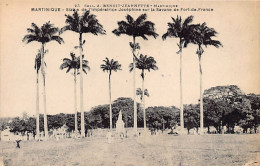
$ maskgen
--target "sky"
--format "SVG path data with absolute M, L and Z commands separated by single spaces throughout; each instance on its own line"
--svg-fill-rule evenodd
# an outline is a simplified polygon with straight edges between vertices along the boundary
M 84 77 L 84 110 L 88 111 L 95 106 L 109 103 L 108 92 L 108 74 L 99 69 L 102 62 L 106 57 L 119 61 L 123 70 L 112 73 L 112 100 L 122 97 L 133 97 L 133 74 L 129 72 L 129 63 L 133 62 L 129 43 L 133 41 L 131 37 L 123 35 L 119 37 L 114 35 L 111 31 L 117 28 L 117 21 L 125 20 L 126 13 L 136 18 L 141 14 L 147 13 L 147 20 L 154 22 L 156 31 L 160 36 L 156 39 L 151 37 L 146 41 L 140 38 L 136 40 L 141 46 L 140 53 L 154 57 L 160 70 L 145 73 L 145 88 L 149 90 L 150 97 L 146 99 L 146 106 L 174 106 L 179 107 L 180 99 L 179 71 L 180 67 L 177 43 L 178 39 L 170 38 L 163 42 L 161 36 L 167 31 L 167 23 L 172 21 L 171 17 L 181 16 L 183 19 L 193 14 L 194 18 L 193 23 L 199 23 L 206 22 L 209 27 L 213 27 L 218 33 L 217 38 L 224 46 L 220 48 L 207 47 L 202 57 L 203 83 L 203 90 L 215 86 L 238 85 L 244 93 L 260 93 L 259 20 L 259 12 L 257 8 L 260 4 L 256 2 L 183 2 L 161 1 L 156 3 L 150 2 L 150 4 L 167 4 L 178 5 L 178 8 L 213 8 L 212 12 L 195 11 L 177 11 L 164 12 L 160 11 L 150 12 L 93 12 L 106 31 L 106 35 L 95 36 L 91 34 L 84 34 L 83 37 L 86 42 L 84 49 L 85 58 L 89 61 L 91 69 Z M 34 68 L 34 59 L 41 44 L 34 42 L 27 44 L 22 42 L 23 37 L 27 34 L 26 29 L 30 27 L 32 22 L 40 26 L 49 21 L 61 29 L 65 24 L 65 14 L 73 14 L 69 11 L 51 12 L 31 12 L 31 8 L 45 7 L 73 8 L 75 4 L 80 4 L 80 9 L 87 4 L 111 4 L 115 1 L 87 1 L 73 1 L 64 3 L 60 1 L 8 1 L 2 0 L 0 4 L 0 86 L 1 90 L 0 99 L 0 117 L 8 117 L 21 116 L 24 111 L 33 116 L 35 112 L 36 90 L 36 72 Z M 70 58 L 70 52 L 74 52 L 79 56 L 79 50 L 75 50 L 74 46 L 78 45 L 78 39 L 79 35 L 73 32 L 66 32 L 60 36 L 66 41 L 61 45 L 54 42 L 48 43 L 45 48 L 49 50 L 45 59 L 47 64 L 46 77 L 47 114 L 74 113 L 74 88 L 73 75 L 59 69 L 63 58 Z M 199 67 L 198 58 L 196 53 L 197 45 L 190 45 L 183 50 L 183 104 L 198 103 L 200 83 L 199 78 Z M 40 75 L 40 113 L 43 113 L 42 80 Z M 141 87 L 140 71 L 136 71 L 136 88 Z M 132 1 L 128 4 L 145 3 L 149 1 L 138 2 Z M 117 4 L 126 4 L 122 1 L 117 1 Z M 77 87 L 79 93 L 79 83 Z

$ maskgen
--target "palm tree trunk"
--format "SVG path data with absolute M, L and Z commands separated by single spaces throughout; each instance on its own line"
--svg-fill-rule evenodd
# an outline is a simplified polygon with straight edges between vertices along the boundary
M 76 75 L 76 69 L 74 69 L 74 103 L 75 117 L 75 132 L 78 133 L 78 129 L 77 118 L 77 93 L 76 82 L 77 84 Z
M 144 128 L 145 130 L 146 128 L 146 120 L 145 105 L 145 97 L 144 90 L 145 92 L 144 85 L 144 70 L 142 70 L 142 99 L 143 113 Z
M 82 46 L 82 33 L 80 33 L 79 41 L 80 47 L 80 103 L 81 119 L 81 136 L 84 137 L 85 137 L 85 125 L 83 105 L 83 68 L 82 64 L 83 66 L 82 62 L 83 64 L 82 51 L 83 53 Z
M 137 131 L 137 111 L 136 96 L 136 92 L 135 77 L 135 69 L 136 67 L 135 62 L 135 58 L 133 55 L 133 90 L 134 106 L 134 130 Z M 135 38 L 133 35 L 133 43 L 135 47 L 135 45 Z M 135 54 L 135 48 L 133 50 L 133 54 Z
M 45 139 L 48 139 L 48 131 L 47 118 L 47 114 L 46 99 L 46 86 L 45 88 L 46 82 L 45 83 L 46 79 L 45 81 L 46 77 L 45 68 L 44 53 L 45 51 L 44 48 L 44 44 L 42 44 L 42 50 L 41 65 L 41 70 L 43 78 L 43 98 L 44 114 L 44 127 Z
M 183 109 L 183 99 L 182 84 L 182 46 L 180 41 L 179 46 L 180 51 L 179 49 L 180 57 L 180 124 L 182 132 L 183 132 L 184 128 L 184 124 Z
M 37 77 L 36 80 L 36 137 L 38 141 L 39 139 L 40 130 L 39 125 L 39 75 L 37 67 L 36 69 L 37 74 L 36 77 Z
M 203 135 L 204 134 L 203 129 L 204 128 L 203 125 L 203 95 L 202 80 L 202 73 L 201 60 L 201 56 L 199 53 L 199 62 L 200 76 L 200 135 Z
M 109 114 L 110 118 L 110 130 L 112 130 L 112 109 L 111 96 L 111 70 L 109 73 L 109 96 L 110 110 Z

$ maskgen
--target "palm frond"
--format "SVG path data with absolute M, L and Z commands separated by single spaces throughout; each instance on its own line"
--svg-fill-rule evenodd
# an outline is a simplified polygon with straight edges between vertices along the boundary
M 129 71 L 132 72 L 134 67 L 133 68 L 133 63 L 130 63 L 129 66 Z
M 147 89 L 144 90 L 144 96 L 145 94 L 148 98 L 150 96 Z
M 64 42 L 63 38 L 62 38 L 58 36 L 51 36 L 51 40 L 56 41 L 60 44 L 64 43 Z
M 136 90 L 136 94 L 137 96 L 142 95 L 142 91 L 141 88 L 137 88 Z
M 136 20 L 136 24 L 138 25 L 142 23 L 147 19 L 147 15 L 145 14 L 141 14 Z
M 190 16 L 186 18 L 183 23 L 184 26 L 188 26 L 191 22 L 192 23 L 194 16 Z
M 118 24 L 118 28 L 112 31 L 112 33 L 113 33 L 118 36 L 120 36 L 122 34 L 132 35 L 133 33 L 133 31 L 131 25 L 124 21 L 119 21 Z
M 127 14 L 126 18 L 129 24 L 132 24 L 134 21 L 133 17 L 131 15 Z
M 162 35 L 162 39 L 165 40 L 166 40 L 166 39 L 169 35 L 167 31 L 166 33 Z
M 88 64 L 89 62 L 87 60 L 83 60 L 83 61 L 82 65 L 83 69 L 88 69 L 86 70 L 90 71 L 90 68 Z
M 67 73 L 73 68 L 69 66 L 68 67 L 68 68 L 66 72 Z
M 31 42 L 35 41 L 39 42 L 40 40 L 41 39 L 37 36 L 30 34 L 26 35 L 25 35 L 23 39 L 21 40 L 27 44 Z
M 87 72 L 84 68 L 82 69 L 85 74 L 87 74 Z
M 68 67 L 68 63 L 62 63 L 60 66 L 61 71 L 62 70 Z
M 35 33 L 35 30 L 31 28 L 27 28 L 27 32 L 33 34 L 31 33 Z
M 84 12 L 82 16 L 82 20 L 83 22 L 87 22 L 89 19 L 90 11 L 88 10 Z
M 210 45 L 215 46 L 213 47 L 220 48 L 218 47 L 223 46 L 220 41 L 216 40 L 208 40 L 210 41 L 205 41 L 204 44 L 205 46 Z
M 69 31 L 73 31 L 73 30 L 72 26 L 68 25 L 67 25 L 62 28 L 60 30 L 59 34 L 61 34 L 66 31 L 71 30 Z

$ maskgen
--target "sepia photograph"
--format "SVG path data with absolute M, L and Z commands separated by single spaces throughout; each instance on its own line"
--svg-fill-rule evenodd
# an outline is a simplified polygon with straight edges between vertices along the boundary
M 159 0 L 154 1 L 120 0 L 76 0 L 72 1 L 60 0 L 22 0 L 0 0 L 0 166 L 50 166 L 164 166 L 260 166 L 260 42 L 259 1 L 181 1 Z

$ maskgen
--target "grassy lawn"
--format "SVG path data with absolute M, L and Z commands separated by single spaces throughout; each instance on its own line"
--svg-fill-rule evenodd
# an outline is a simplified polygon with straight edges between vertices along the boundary
M 101 165 L 108 166 L 112 165 L 119 166 L 145 165 L 149 166 L 152 165 L 156 166 L 161 165 L 187 166 L 190 165 L 194 166 L 213 165 L 236 165 L 240 166 L 250 161 L 260 163 L 260 135 L 203 135 L 205 136 L 193 135 L 176 136 L 170 135 L 155 135 L 147 137 L 142 136 L 138 138 L 127 138 L 122 141 L 118 138 L 114 138 L 113 142 L 108 144 L 105 137 L 90 137 L 83 139 L 73 140 L 75 139 L 61 140 L 60 141 L 52 140 L 39 142 L 33 141 L 25 141 L 21 142 L 21 149 L 15 149 L 16 143 L 14 142 L 0 142 L 0 165 L 3 160 L 5 165 L 15 165 L 20 166 L 37 165 L 85 165 L 96 166 Z

